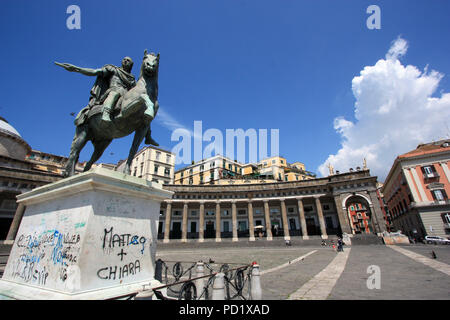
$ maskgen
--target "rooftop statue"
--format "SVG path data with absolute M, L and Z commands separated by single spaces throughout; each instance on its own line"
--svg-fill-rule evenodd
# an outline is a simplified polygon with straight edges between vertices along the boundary
M 122 61 L 122 67 L 107 65 L 98 69 L 81 68 L 67 63 L 54 63 L 71 72 L 77 72 L 89 76 L 97 76 L 96 82 L 91 90 L 89 104 L 79 112 L 75 120 L 76 130 L 72 143 L 68 161 L 65 168 L 65 176 L 72 176 L 81 151 L 87 142 L 91 141 L 94 147 L 94 151 L 90 159 L 85 166 L 84 171 L 89 170 L 94 162 L 98 160 L 113 139 L 123 137 L 135 132 L 134 138 L 124 170 L 125 174 L 131 174 L 131 162 L 144 138 L 146 144 L 159 145 L 156 141 L 152 139 L 150 125 L 157 113 L 159 106 L 157 99 L 158 93 L 158 82 L 159 54 L 149 53 L 145 50 L 139 78 L 137 82 L 131 72 L 133 61 L 127 56 Z

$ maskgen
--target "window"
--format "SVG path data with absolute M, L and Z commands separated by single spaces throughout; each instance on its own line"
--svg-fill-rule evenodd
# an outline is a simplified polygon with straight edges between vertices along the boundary
M 166 175 L 170 175 L 170 168 L 165 168 L 164 174 Z
M 160 166 L 156 165 L 154 167 L 154 173 L 157 174 L 158 172 L 159 167 Z
M 156 154 L 156 160 L 159 161 L 160 159 L 161 152 L 157 151 Z
M 228 232 L 231 230 L 229 230 L 230 228 L 229 223 L 228 221 L 224 221 L 223 224 L 223 230 L 224 232 Z
M 329 205 L 325 204 L 324 206 L 323 204 L 323 210 L 330 210 L 330 209 Z
M 274 160 L 272 160 L 272 164 L 275 164 L 277 162 Z
M 432 190 L 432 194 L 434 199 L 438 201 L 446 200 L 447 198 L 447 197 L 446 193 L 444 189 L 439 189 L 435 190 Z
M 197 210 L 192 210 L 191 212 L 191 216 L 197 216 Z
M 309 212 L 313 211 L 313 207 L 311 206 L 304 206 L 304 210 L 305 212 Z
M 152 182 L 158 183 L 160 182 L 156 179 L 152 179 Z
M 238 215 L 245 215 L 246 214 L 246 210 L 238 210 Z
M 166 157 L 166 162 L 169 163 L 171 162 L 171 155 L 167 154 Z
M 425 179 L 430 178 L 432 178 L 439 177 L 438 173 L 437 173 L 435 168 L 434 165 L 429 165 L 421 167 L 421 169 Z
M 447 213 L 443 215 L 443 217 L 444 221 L 448 224 L 450 224 L 450 213 Z
M 207 210 L 206 212 L 206 216 L 214 216 L 215 215 L 215 211 Z
M 432 170 L 432 166 L 424 166 L 423 168 L 422 166 L 422 171 L 427 174 L 431 174 L 433 173 L 434 165 Z

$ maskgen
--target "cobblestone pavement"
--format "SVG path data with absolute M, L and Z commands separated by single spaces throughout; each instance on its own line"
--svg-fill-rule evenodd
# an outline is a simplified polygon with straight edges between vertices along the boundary
M 435 300 L 442 299 L 450 300 L 450 280 L 449 276 L 384 245 L 367 245 L 365 246 L 352 246 L 348 258 L 345 262 L 345 268 L 332 289 L 326 287 L 327 299 L 338 300 L 342 299 L 351 300 L 368 300 L 380 299 L 384 300 L 427 299 Z M 164 261 L 206 261 L 213 260 L 217 263 L 230 263 L 247 264 L 257 260 L 260 266 L 263 293 L 262 300 L 286 300 L 311 280 L 318 281 L 316 276 L 327 277 L 323 270 L 336 270 L 332 264 L 338 253 L 328 247 L 315 246 L 271 247 L 243 247 L 236 245 L 231 247 L 209 248 L 158 248 L 156 256 Z M 445 263 L 450 266 L 450 246 L 439 246 L 418 244 L 400 247 L 430 258 L 432 249 L 436 252 L 437 261 Z M 367 280 L 373 274 L 366 269 L 373 265 L 379 267 L 381 279 L 380 284 L 380 289 L 368 289 Z M 303 259 L 297 259 L 306 255 Z

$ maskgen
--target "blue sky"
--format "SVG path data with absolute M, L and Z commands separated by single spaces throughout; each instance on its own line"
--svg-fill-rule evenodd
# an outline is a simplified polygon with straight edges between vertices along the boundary
M 144 50 L 160 52 L 159 101 L 166 119 L 192 130 L 195 119 L 203 121 L 203 129 L 216 128 L 225 133 L 225 129 L 280 129 L 280 154 L 291 162 L 302 161 L 307 169 L 316 172 L 326 161 L 336 159 L 335 168 L 342 171 L 362 164 L 362 156 L 347 156 L 345 161 L 330 156 L 344 152 L 343 141 L 352 137 L 339 132 L 335 119 L 343 118 L 357 126 L 363 124 L 363 120 L 355 118 L 355 98 L 351 82 L 367 66 L 373 66 L 386 56 L 394 41 L 400 37 L 407 41 L 408 51 L 399 58 L 402 66 L 412 65 L 425 74 L 427 70 L 437 70 L 441 76 L 426 98 L 440 98 L 450 90 L 450 61 L 449 57 L 450 3 L 446 1 L 342 1 L 271 1 L 267 0 L 227 1 L 195 0 L 181 1 L 99 1 L 61 0 L 47 1 L 3 0 L 0 5 L 0 34 L 3 49 L 0 53 L 2 64 L 0 114 L 16 128 L 33 149 L 67 156 L 75 129 L 71 112 L 77 112 L 87 103 L 94 78 L 68 72 L 54 65 L 53 61 L 68 62 L 79 66 L 96 68 L 108 63 L 118 65 L 124 56 L 129 55 L 135 62 L 133 73 L 137 77 Z M 415 147 L 420 139 L 436 139 L 449 132 L 440 130 L 397 144 L 375 173 L 382 177 L 390 169 L 385 167 L 394 160 L 394 154 L 404 153 Z M 132 137 L 114 140 L 99 161 L 113 163 L 127 157 Z M 166 149 L 170 149 L 177 143 L 171 141 L 172 126 L 156 118 L 152 125 L 154 138 Z M 377 4 L 381 10 L 381 30 L 369 30 L 366 26 L 367 6 Z M 81 8 L 81 30 L 70 30 L 66 27 L 67 7 L 74 4 Z M 87 161 L 93 148 L 89 144 L 82 152 L 80 160 Z M 369 157 L 368 166 L 376 166 L 382 154 Z M 361 142 L 351 150 L 366 150 Z M 444 122 L 450 120 L 444 112 Z

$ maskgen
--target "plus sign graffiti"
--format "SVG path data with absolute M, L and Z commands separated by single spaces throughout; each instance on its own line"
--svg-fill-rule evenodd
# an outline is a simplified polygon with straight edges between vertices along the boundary
M 112 227 L 108 229 L 104 228 L 104 233 L 102 239 L 102 248 L 112 254 L 116 254 L 119 258 L 118 264 L 104 267 L 99 269 L 97 273 L 98 278 L 105 280 L 111 280 L 122 279 L 126 277 L 134 275 L 141 272 L 141 264 L 140 260 L 136 258 L 136 251 L 142 255 L 144 254 L 144 250 L 146 246 L 147 240 L 144 236 L 134 235 L 127 233 L 115 233 Z M 135 254 L 131 255 L 127 258 L 127 250 L 132 250 Z

